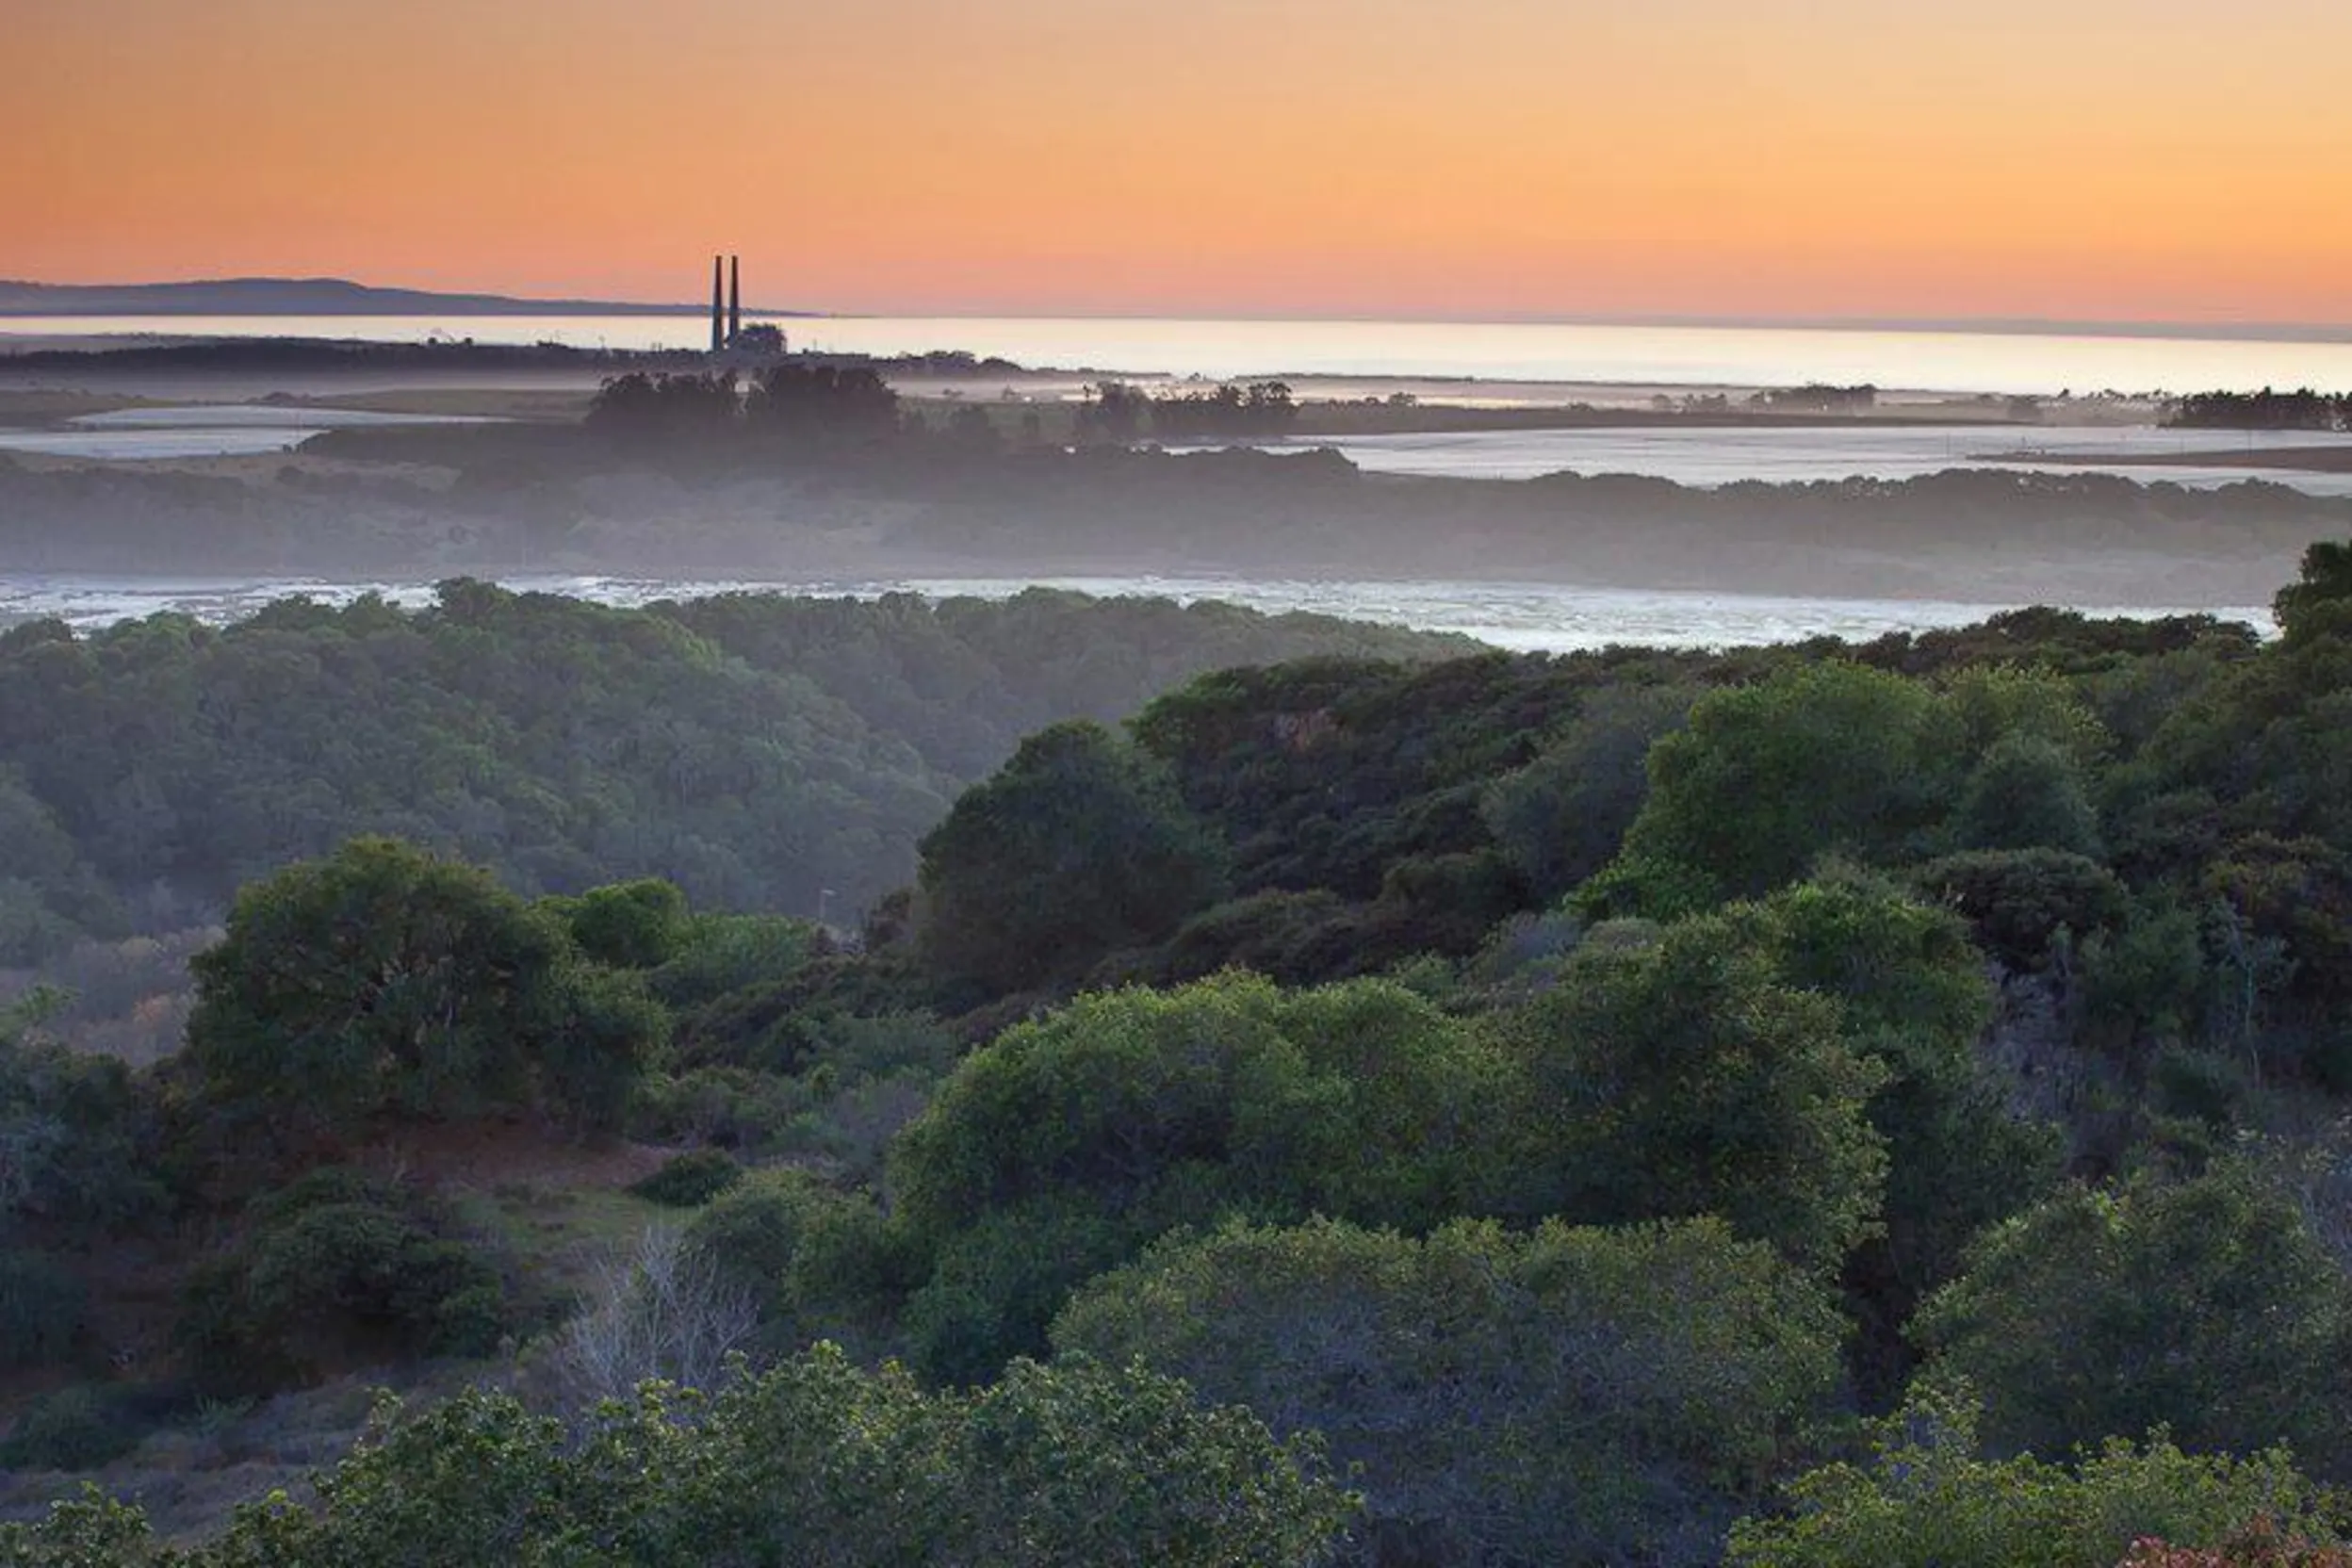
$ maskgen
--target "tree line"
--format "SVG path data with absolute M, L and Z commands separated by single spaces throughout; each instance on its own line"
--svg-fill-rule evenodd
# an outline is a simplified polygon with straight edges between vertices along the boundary
M 483 861 L 522 890 L 574 891 L 618 875 L 661 874 L 711 904 L 814 913 L 826 888 L 842 914 L 873 902 L 913 872 L 913 844 L 960 789 L 1000 762 L 1021 733 L 1063 714 L 1116 719 L 1168 685 L 1205 668 L 1308 652 L 1438 652 L 1444 643 L 1329 620 L 1032 591 L 1006 601 L 817 600 L 744 594 L 629 612 L 459 580 L 416 614 L 369 597 L 339 609 L 290 598 L 224 629 L 166 614 L 82 634 L 52 620 L 0 633 L 0 968 L 39 967 L 88 939 L 113 940 L 215 920 L 240 884 L 361 833 L 387 832 Z
M 307 1501 L 270 1501 L 201 1531 L 194 1561 L 373 1561 L 425 1530 L 447 1560 L 1745 1564 L 1745 1568 L 2340 1561 L 2352 1465 L 2352 1209 L 2337 1120 L 2352 1082 L 2352 816 L 2344 685 L 2352 667 L 2352 545 L 2320 544 L 2278 598 L 2276 640 L 2198 616 L 2133 623 L 2034 610 L 1952 630 L 1713 655 L 1626 651 L 1410 662 L 1325 657 L 1200 675 L 1123 721 L 1050 724 L 955 800 L 854 942 L 797 921 L 717 911 L 653 878 L 535 897 L 425 848 L 367 839 L 250 879 L 203 957 L 185 1052 L 141 1073 L 74 1054 L 21 1016 L 0 1058 L 0 1146 L 25 1151 L 7 1256 L 29 1361 L 77 1380 L 19 1409 L 10 1462 L 88 1470 L 187 1428 L 198 1404 L 318 1385 L 390 1356 L 503 1386 L 388 1413 Z M 674 1242 L 568 1300 L 506 1253 L 456 1179 L 369 1162 L 384 1144 L 485 1124 L 500 1138 L 617 1132 L 675 1152 L 633 1200 L 677 1216 Z M 148 1384 L 90 1366 L 106 1255 L 135 1240 L 180 1269 L 172 1359 Z M 132 1512 L 73 1498 L 8 1544 L 36 1560 L 169 1561 Z
M 2305 388 L 2282 392 L 2266 387 L 2255 393 L 2208 392 L 2180 397 L 2166 403 L 2163 423 L 2173 428 L 2328 432 L 2352 430 L 2352 394 L 2329 395 Z

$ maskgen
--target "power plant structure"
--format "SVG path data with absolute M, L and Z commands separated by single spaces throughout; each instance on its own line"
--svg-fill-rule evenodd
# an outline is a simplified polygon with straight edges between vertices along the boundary
M 785 355 L 789 347 L 783 331 L 773 324 L 757 322 L 746 328 L 743 322 L 740 257 L 713 255 L 710 317 L 710 354 L 714 364 L 723 368 L 743 368 L 764 365 Z

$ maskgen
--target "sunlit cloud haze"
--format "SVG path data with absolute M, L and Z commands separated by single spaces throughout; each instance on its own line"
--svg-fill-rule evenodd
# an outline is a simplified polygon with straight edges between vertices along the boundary
M 282 273 L 564 296 L 689 300 L 712 249 L 741 251 L 758 303 L 862 311 L 1564 317 L 1621 314 L 2352 321 L 2352 5 L 2314 0 L 2221 8 L 2178 0 L 1990 0 L 1932 8 L 1848 0 L 8 0 L 0 36 L 0 275 L 62 282 Z

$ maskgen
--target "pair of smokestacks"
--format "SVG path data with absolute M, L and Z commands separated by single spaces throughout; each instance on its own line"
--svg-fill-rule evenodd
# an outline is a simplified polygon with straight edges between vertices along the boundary
M 740 278 L 740 256 L 714 256 L 710 309 L 710 352 L 723 352 L 740 337 L 742 327 Z M 727 286 L 724 315 L 722 308 L 722 261 L 726 262 Z

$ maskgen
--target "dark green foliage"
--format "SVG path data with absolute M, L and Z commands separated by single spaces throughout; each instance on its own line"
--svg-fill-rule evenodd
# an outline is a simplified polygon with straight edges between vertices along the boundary
M 2286 1451 L 2274 1448 L 2241 1458 L 2186 1453 L 2161 1433 L 2140 1445 L 2119 1436 L 2094 1446 L 2070 1462 L 1980 1457 L 1976 1436 L 1977 1412 L 1965 1400 L 1927 1393 L 1876 1427 L 1868 1462 L 1825 1466 L 1792 1482 L 1793 1513 L 1745 1520 L 1732 1534 L 1731 1568 L 2113 1568 L 2137 1540 L 2156 1538 L 2180 1545 L 2218 1545 L 2258 1521 L 2314 1542 L 2344 1540 L 2340 1506 L 2296 1472 Z
M 2002 1085 L 1977 1058 L 1978 1042 L 1994 1011 L 1981 956 L 1955 918 L 1913 901 L 1889 880 L 1848 871 L 1786 890 L 1763 904 L 1727 910 L 1725 917 L 1765 956 L 1779 981 L 1834 999 L 1840 1005 L 1842 1033 L 1854 1050 L 1886 1069 L 1886 1078 L 1870 1102 L 1869 1120 L 1886 1143 L 1888 1159 L 1882 1233 L 1866 1240 L 1845 1266 L 1848 1303 L 1863 1331 L 1855 1345 L 1856 1373 L 1868 1396 L 1888 1395 L 1910 1367 L 1900 1331 L 1923 1295 L 1957 1272 L 1965 1245 L 1985 1226 L 2012 1215 L 2050 1189 L 2059 1177 L 2062 1139 L 2054 1127 L 2022 1121 L 2006 1108 Z
M 28 790 L 14 770 L 0 766 L 0 966 L 35 966 L 57 956 L 78 934 L 116 934 L 127 923 L 122 909 L 79 854 L 71 835 L 48 807 Z
M 1792 987 L 1725 921 L 1682 922 L 1645 945 L 1612 948 L 1590 942 L 1564 965 L 1556 989 L 1523 1007 L 1508 1027 L 1531 1095 L 1523 1203 L 1530 1215 L 1553 1213 L 1594 1224 L 1715 1214 L 1746 1238 L 1769 1240 L 1804 1266 L 1834 1273 L 1854 1245 L 1876 1232 L 1886 1168 L 1885 1139 L 1869 1122 L 1868 1105 L 1890 1073 L 1846 1040 L 1838 1001 Z
M 2037 967 L 2047 961 L 2062 931 L 2074 945 L 2119 923 L 2128 908 L 2123 882 L 2096 860 L 2058 849 L 1970 851 L 1932 860 L 1908 874 L 1910 882 L 1926 895 L 1966 918 L 1977 940 L 1990 953 L 2016 967 Z
M 674 880 L 698 906 L 815 914 L 844 920 L 913 875 L 915 842 L 962 786 L 1000 765 L 1021 735 L 1063 717 L 1115 720 L 1189 675 L 1228 664 L 1333 652 L 1418 659 L 1450 646 L 1443 640 L 1319 617 L 1035 591 L 1006 600 L 816 599 L 744 594 L 630 612 L 459 580 L 415 614 L 368 597 L 338 610 L 289 599 L 223 629 L 168 615 L 76 636 L 54 622 L 18 629 L 0 644 L 0 965 L 50 956 L 75 937 L 214 919 L 240 885 L 366 832 L 396 835 L 489 866 L 516 891 L 571 893 L 621 878 Z
M 903 1324 L 909 1364 L 930 1383 L 945 1386 L 972 1386 L 988 1381 L 1017 1356 L 1043 1353 L 1048 1324 L 1083 1282 L 1132 1256 L 1149 1238 L 1199 1215 L 1206 1205 L 1163 1201 L 1144 1212 L 1115 1212 L 1089 1192 L 1047 1192 L 992 1206 L 930 1250 L 925 1277 L 908 1299 Z
M 2201 890 L 2226 906 L 2251 942 L 2276 942 L 2280 960 L 2289 968 L 2283 990 L 2295 1000 L 2332 1012 L 2352 1000 L 2352 853 L 2313 838 L 2285 840 L 2255 834 L 2227 845 L 2205 869 Z
M 1322 950 L 1334 927 L 1351 929 L 1361 920 L 1360 906 L 1350 906 L 1328 890 L 1304 892 L 1264 891 L 1222 903 L 1186 922 L 1160 949 L 1149 979 L 1165 985 L 1202 978 L 1229 966 L 1245 969 L 1288 984 L 1312 983 L 1328 970 L 1332 956 Z
M 1529 891 L 1539 900 L 1554 899 L 1594 875 L 1615 856 L 1648 793 L 1647 756 L 1655 741 L 1681 727 L 1700 692 L 1689 685 L 1604 687 L 1590 695 L 1565 729 L 1527 765 L 1496 780 L 1483 796 L 1482 811 L 1495 841 L 1527 880 Z
M 1262 980 L 1229 975 L 1168 993 L 1135 990 L 1084 997 L 1045 1020 L 1013 1029 L 966 1060 L 893 1149 L 890 1176 L 898 1220 L 937 1270 L 909 1307 L 927 1337 L 929 1364 L 979 1376 L 1007 1354 L 1036 1350 L 1062 1292 L 1177 1224 L 1211 1222 L 1228 1212 L 1287 1219 L 1314 1213 L 1418 1229 L 1480 1207 L 1505 1156 L 1494 1124 L 1503 1091 L 1501 1064 L 1479 1032 L 1392 983 L 1363 981 L 1289 994 Z
M 2098 816 L 2089 799 L 2078 762 L 2056 743 L 2029 734 L 2011 732 L 1994 743 L 1965 784 L 1954 817 L 1954 837 L 1964 848 L 1975 850 L 2053 850 L 2092 858 L 2101 852 Z
M 1915 1297 L 1953 1272 L 1963 1245 L 1982 1227 L 2022 1207 L 2056 1180 L 2059 1151 L 2054 1129 L 2022 1122 L 2004 1108 L 2001 1085 L 1977 1058 L 1978 1043 L 1994 1012 L 1981 960 L 1957 920 L 1910 899 L 1892 882 L 1850 874 L 1799 886 L 1732 920 L 1746 923 L 1781 982 L 1833 998 L 1841 1005 L 1843 1034 L 1858 1052 L 1886 1069 L 1886 1080 L 1870 1103 L 1870 1120 L 1886 1141 L 1889 1159 L 1883 1246 L 1886 1264 Z
M 1106 953 L 1164 939 L 1187 916 L 1215 901 L 1227 877 L 1222 844 L 1182 806 L 1159 764 L 1095 725 L 1075 721 L 1029 737 L 999 774 L 965 794 L 922 843 L 920 940 L 931 965 L 1001 994 L 1082 974 Z
M 695 1007 L 726 1004 L 752 989 L 768 985 L 798 984 L 802 997 L 810 993 L 800 974 L 830 951 L 828 939 L 810 922 L 783 917 L 704 912 L 690 917 L 676 931 L 668 956 L 646 974 L 647 987 L 662 1003 L 691 1017 Z
M 2120 924 L 2094 935 L 2082 944 L 2079 994 L 2090 1042 L 2129 1053 L 2151 1037 L 2176 1037 L 2198 1024 L 2208 1008 L 2211 988 L 2197 912 L 2166 899 L 2135 900 Z
M 629 1190 L 638 1196 L 665 1206 L 694 1208 L 705 1204 L 740 1182 L 743 1174 L 743 1168 L 721 1149 L 699 1149 L 678 1154 L 665 1161 L 660 1168 L 632 1184 Z
M 38 991 L 0 1009 L 0 1250 L 13 1246 L 22 1234 L 36 1228 L 51 1238 L 79 1240 L 154 1217 L 165 1208 L 168 1199 L 157 1178 L 151 1129 L 153 1105 L 119 1061 L 74 1053 L 41 1036 L 39 1021 L 61 998 Z
M 1190 1380 L 1203 1397 L 1250 1406 L 1280 1432 L 1320 1432 L 1365 1492 L 1369 1544 L 1419 1562 L 1713 1562 L 1732 1517 L 1757 1500 L 1837 1386 L 1838 1321 L 1822 1294 L 1763 1247 L 1735 1242 L 1717 1221 L 1613 1231 L 1544 1226 L 1517 1237 L 1492 1224 L 1450 1224 L 1421 1241 L 1322 1221 L 1291 1231 L 1230 1227 L 1205 1237 L 1177 1237 L 1084 1289 L 1054 1324 L 1055 1344 L 1115 1363 L 1134 1358 Z
M 827 1347 L 709 1396 L 655 1384 L 596 1412 L 572 1430 L 503 1394 L 470 1391 L 411 1416 L 390 1405 L 352 1456 L 318 1478 L 316 1504 L 301 1506 L 280 1494 L 243 1508 L 226 1531 L 182 1560 L 182 1568 L 404 1568 L 416 1563 L 627 1564 L 649 1568 L 793 1562 L 835 1568 L 916 1568 L 986 1562 L 1010 1568 L 1230 1568 L 1236 1564 L 1312 1565 L 1326 1560 L 1354 1511 L 1309 1442 L 1278 1442 L 1246 1411 L 1200 1407 L 1183 1384 L 1137 1370 L 1118 1372 L 1085 1364 L 1015 1367 L 1000 1384 L 970 1396 L 925 1395 L 898 1371 L 862 1372 Z M 89 1505 L 0 1542 L 9 1551 L 95 1540 L 106 1555 L 85 1562 L 137 1563 L 137 1516 L 88 1517 Z
M 885 1340 L 907 1282 L 908 1266 L 901 1243 L 870 1198 L 831 1188 L 803 1170 L 774 1168 L 752 1173 L 714 1198 L 694 1216 L 684 1233 L 687 1244 L 706 1259 L 723 1283 L 745 1291 L 758 1305 L 771 1344 L 795 1349 L 821 1336 L 865 1347 Z
M 497 1269 L 455 1234 L 450 1217 L 425 1198 L 345 1168 L 325 1168 L 253 1202 L 244 1233 L 233 1247 L 210 1258 L 188 1279 L 175 1335 L 194 1375 L 209 1386 L 235 1389 L 268 1388 L 309 1381 L 338 1369 L 386 1355 L 485 1355 L 515 1315 Z
M 802 1392 L 721 1442 L 717 1348 L 657 1422 L 627 1403 L 592 1432 L 518 1426 L 487 1406 L 441 1432 L 443 1469 L 410 1456 L 313 1513 L 251 1514 L 239 1563 L 430 1554 L 464 1535 L 514 1560 L 1021 1560 L 1147 1540 L 1190 1450 L 1127 1459 L 1088 1420 L 1200 1411 L 1194 1394 L 1028 1385 L 1049 1340 L 1163 1362 L 1289 1432 L 1327 1429 L 1374 1494 L 1364 1556 L 1393 1562 L 1695 1560 L 1836 1429 L 1809 1429 L 1844 1356 L 1841 1411 L 1915 1402 L 1876 1462 L 1818 1472 L 1740 1547 L 1759 1563 L 2072 1563 L 2124 1519 L 2194 1538 L 2263 1485 L 2301 1518 L 2284 1462 L 2186 1460 L 2164 1445 L 2095 1451 L 2072 1470 L 1974 1457 L 1958 1384 L 1977 1388 L 1993 1453 L 2147 1432 L 2245 1454 L 2283 1437 L 2328 1475 L 2352 1474 L 2352 1288 L 2334 1256 L 2340 1160 L 2308 1138 L 2352 1069 L 2352 649 L 2324 555 L 2275 644 L 2194 620 L 2130 627 L 2038 611 L 1949 633 L 1726 655 L 1484 656 L 1433 668 L 1321 661 L 1206 677 L 1114 731 L 1048 728 L 934 837 L 947 876 L 863 918 L 828 865 L 884 865 L 888 835 L 850 797 L 987 774 L 1015 731 L 1072 712 L 1114 720 L 1150 678 L 1266 632 L 1212 613 L 1031 595 L 1012 605 L 781 605 L 754 597 L 595 613 L 455 582 L 425 615 L 286 604 L 227 633 L 167 619 L 87 640 L 48 629 L 0 640 L 1 841 L 24 851 L 0 896 L 0 933 L 105 927 L 74 888 L 133 892 L 139 921 L 200 911 L 188 857 L 221 816 L 162 775 L 90 808 L 118 743 L 236 790 L 190 736 L 218 722 L 262 758 L 286 706 L 300 760 L 242 806 L 253 824 L 330 823 L 360 770 L 461 792 L 398 815 L 482 836 L 499 882 L 381 841 L 251 890 L 226 945 L 248 989 L 234 1017 L 209 995 L 190 1057 L 140 1079 L 10 1037 L 0 1070 L 0 1182 L 13 1184 L 0 1302 L 48 1364 L 99 1350 L 122 1304 L 75 1300 L 122 1228 L 163 1209 L 135 1196 L 160 1146 L 186 1186 L 173 1236 L 205 1247 L 180 1340 L 204 1387 L 263 1387 L 426 1355 L 496 1350 L 548 1315 L 435 1202 L 338 1170 L 237 1211 L 234 1155 L 285 1128 L 305 1160 L 401 1117 L 553 1114 L 702 1150 L 654 1185 L 701 1202 L 665 1253 L 760 1364 L 824 1339 L 911 1372 L 841 1376 L 792 1361 Z M 2062 1139 L 2018 1107 L 2065 1118 L 2079 1174 L 2144 1173 L 2105 1194 L 2057 1187 Z M 383 724 L 302 727 L 318 690 L 384 709 Z M 972 1462 L 944 1436 L 1015 1384 Z M 823 920 L 691 911 L 708 889 Z M 101 819 L 140 837 L 156 886 L 90 832 Z M 7 698 L 12 690 L 62 714 L 45 753 Z M 2281 1135 L 2260 1181 L 2236 1163 L 2257 1130 Z M 220 864 L 271 841 L 231 831 Z M 858 756 L 877 726 L 913 744 Z
M 676 959 L 688 939 L 689 920 L 686 897 L 676 885 L 654 877 L 597 888 L 576 897 L 549 901 L 549 906 L 564 923 L 577 948 L 595 962 L 612 968 L 654 970 Z
M 79 1495 L 57 1501 L 37 1524 L 0 1524 L 0 1560 L 14 1568 L 134 1568 L 152 1560 L 152 1534 L 144 1514 L 137 1508 L 115 1501 L 86 1482 Z
M 145 1435 L 145 1427 L 125 1392 L 107 1385 L 76 1382 L 40 1397 L 24 1406 L 0 1442 L 0 1469 L 86 1471 L 101 1467 L 135 1448 Z
M 2293 1203 L 2251 1173 L 2226 1167 L 2176 1185 L 2144 1178 L 2112 1193 L 2076 1186 L 1987 1233 L 1971 1250 L 1966 1273 L 1926 1303 L 1915 1331 L 1932 1353 L 1931 1376 L 1963 1378 L 1984 1399 L 1984 1432 L 1997 1451 L 2063 1452 L 2072 1446 L 2165 1425 L 2189 1448 L 2246 1453 L 2283 1442 L 2324 1475 L 2344 1476 L 2352 1460 L 2352 1286 Z
M 2312 544 L 2304 554 L 2297 582 L 2281 589 L 2274 601 L 2274 612 L 2289 643 L 2302 644 L 2325 635 L 2343 636 L 2352 625 L 2352 542 L 2323 541 Z
M 294 866 L 240 892 L 223 942 L 193 961 L 200 997 L 189 1025 L 189 1056 L 210 1100 L 224 1107 L 268 1108 L 274 1126 L 343 1136 L 381 1117 L 464 1117 L 503 1107 L 547 1104 L 590 1128 L 615 1124 L 629 1086 L 662 1035 L 666 1021 L 627 975 L 588 966 L 556 920 L 499 888 L 486 872 L 436 859 L 393 840 L 359 840 L 326 860 Z
M 1660 739 L 1650 757 L 1651 793 L 1626 838 L 1626 855 L 1690 867 L 1734 896 L 1759 893 L 1801 877 L 1825 853 L 1843 850 L 1873 864 L 1901 859 L 1919 846 L 1951 806 L 1953 759 L 1960 743 L 1957 717 L 1922 685 L 1856 665 L 1827 662 L 1786 669 L 1753 686 L 1710 694 L 1690 710 L 1687 727 Z
M 11 1242 L 0 1242 L 0 1372 L 54 1366 L 67 1361 L 85 1325 L 88 1301 L 87 1287 L 51 1254 Z

